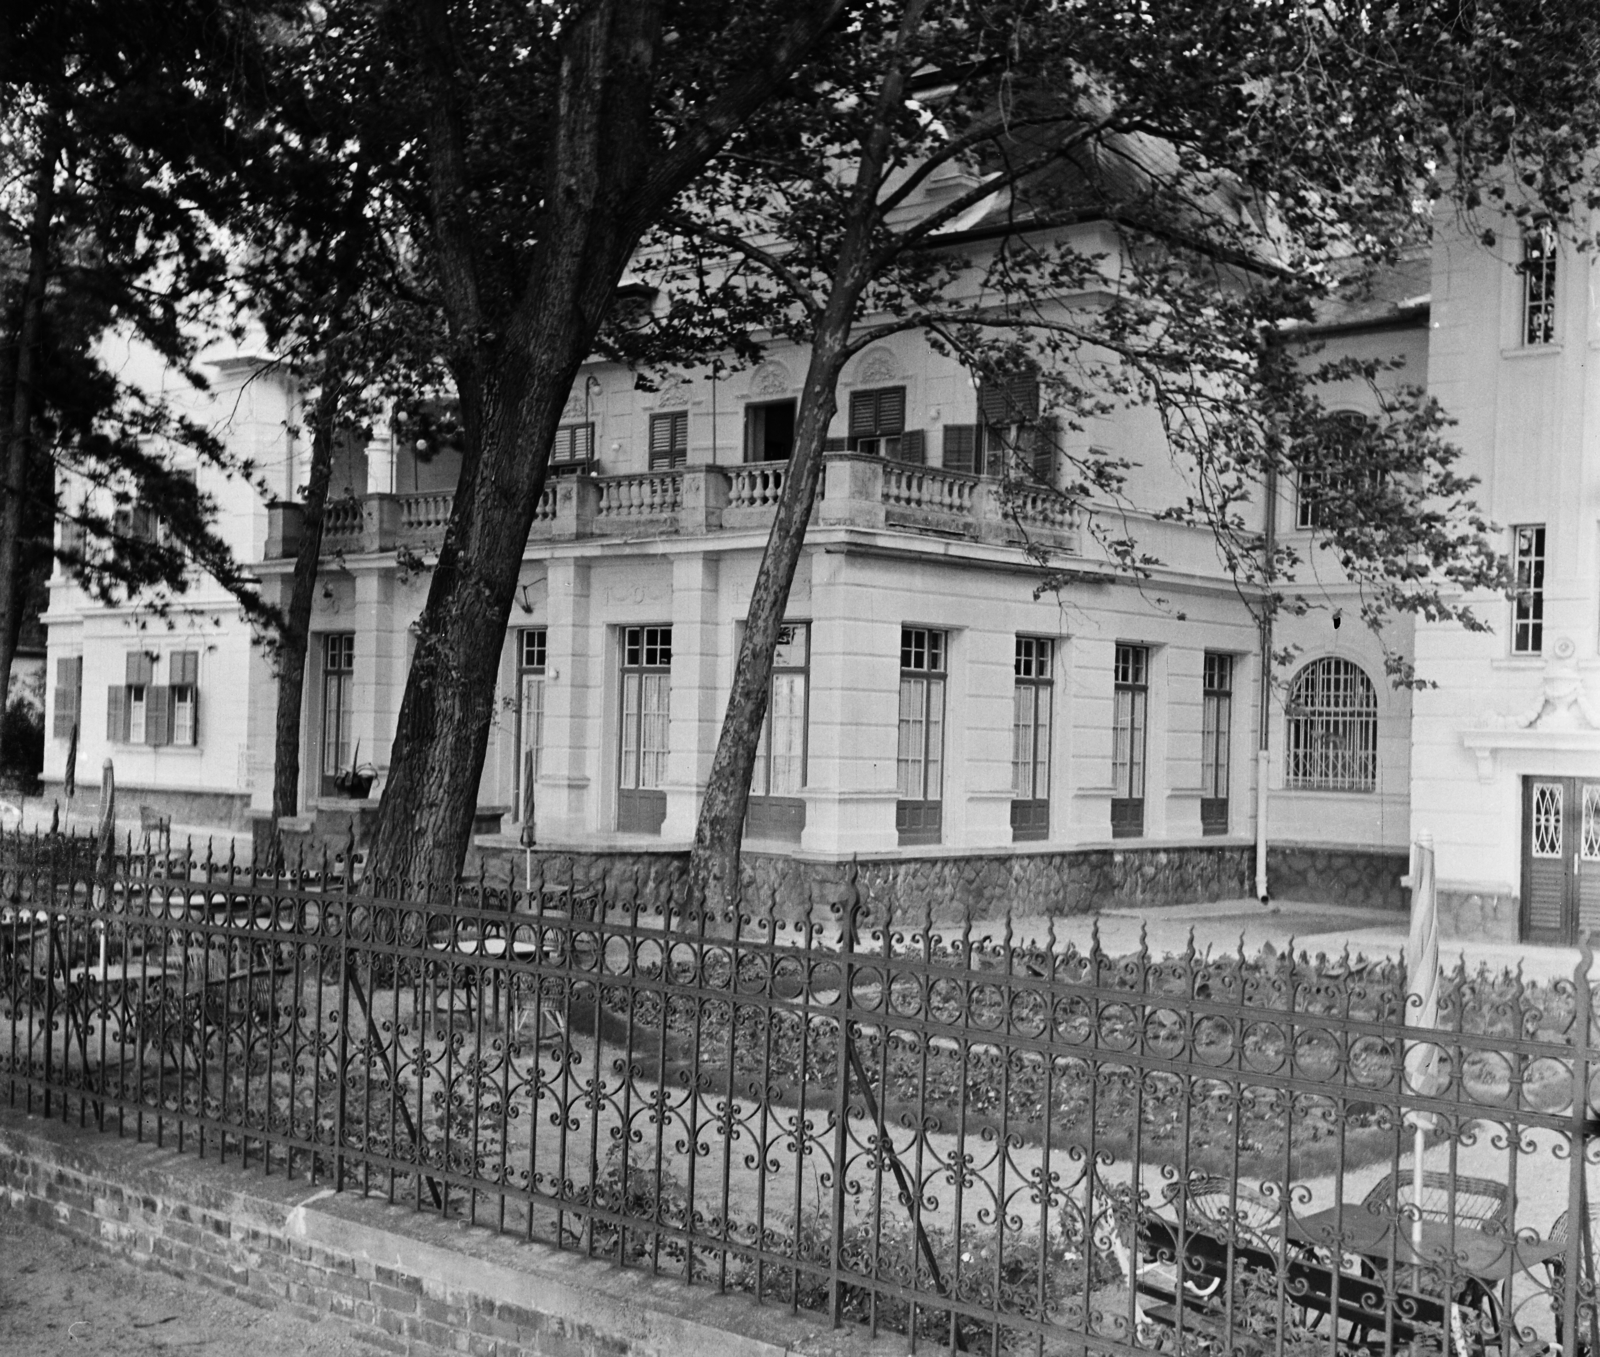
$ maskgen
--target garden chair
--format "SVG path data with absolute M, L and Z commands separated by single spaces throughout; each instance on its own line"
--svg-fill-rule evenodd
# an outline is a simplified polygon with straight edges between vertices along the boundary
M 1548 1259 L 1545 1264 L 1550 1283 L 1550 1297 L 1554 1315 L 1556 1345 L 1562 1345 L 1565 1316 L 1565 1255 Z M 1548 1243 L 1565 1246 L 1569 1241 L 1571 1226 L 1569 1211 L 1565 1210 L 1557 1217 L 1549 1232 Z M 1595 1224 L 1591 1202 L 1587 1258 L 1580 1251 L 1580 1260 L 1585 1269 L 1593 1271 L 1596 1256 Z M 1580 1357 L 1585 1357 L 1592 1352 L 1592 1344 L 1584 1341 L 1582 1332 L 1575 1348 Z M 1586 1288 L 1580 1288 L 1580 1305 L 1587 1302 Z M 1584 1317 L 1580 1309 L 1580 1318 Z
M 1198 1227 L 1223 1237 L 1264 1249 L 1275 1248 L 1283 1208 L 1281 1201 L 1219 1175 L 1196 1175 L 1189 1178 L 1186 1184 L 1172 1184 L 1166 1191 L 1167 1203 L 1175 1205 L 1181 1196 L 1186 1204 L 1191 1227 Z
M 146 853 L 156 852 L 163 858 L 171 854 L 171 816 L 161 814 L 157 809 L 142 803 L 139 807 L 141 833 Z
M 1512 1204 L 1506 1185 L 1489 1179 L 1464 1176 L 1438 1170 L 1424 1170 L 1420 1200 L 1416 1197 L 1413 1175 L 1408 1171 L 1384 1176 L 1369 1192 L 1363 1202 L 1364 1208 L 1377 1214 L 1395 1213 L 1409 1218 L 1408 1208 L 1413 1209 L 1425 1220 L 1456 1224 L 1488 1234 L 1498 1234 L 1504 1231 Z

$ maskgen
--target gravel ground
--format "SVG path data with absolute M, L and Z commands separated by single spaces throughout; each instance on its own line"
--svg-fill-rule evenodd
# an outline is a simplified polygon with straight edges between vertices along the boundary
M 102 1354 L 126 1357 L 157 1353 L 192 1353 L 207 1357 L 325 1357 L 371 1357 L 378 1352 L 337 1319 L 311 1323 L 289 1312 L 262 1308 L 198 1283 L 138 1267 L 91 1245 L 53 1231 L 10 1210 L 0 1209 L 0 1356 L 11 1357 L 85 1357 Z

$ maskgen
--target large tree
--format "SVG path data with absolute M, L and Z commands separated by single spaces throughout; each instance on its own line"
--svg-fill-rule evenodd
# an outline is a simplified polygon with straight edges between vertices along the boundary
M 249 578 L 211 527 L 211 504 L 190 478 L 175 473 L 162 447 L 184 443 L 209 463 L 240 472 L 217 439 L 120 375 L 101 348 L 108 335 L 146 345 L 198 387 L 205 383 L 194 362 L 224 288 L 226 268 L 213 228 L 229 211 L 210 169 L 233 148 L 225 86 L 192 79 L 197 64 L 230 69 L 238 30 L 216 6 L 155 0 L 115 8 L 82 0 L 60 4 L 23 3 L 8 8 L 0 33 L 6 55 L 0 94 L 7 177 L 0 203 L 0 654 L 0 693 L 7 688 L 27 583 L 57 558 L 97 595 L 108 600 L 136 595 L 158 609 L 187 588 L 197 562 L 253 609 L 258 602 Z M 62 503 L 57 492 L 68 473 L 88 494 Z
M 1158 409 L 1188 492 L 1181 503 L 1140 507 L 1208 532 L 1264 622 L 1276 608 L 1308 606 L 1292 585 L 1293 549 L 1263 540 L 1258 504 L 1272 478 L 1339 459 L 1320 540 L 1365 592 L 1364 620 L 1377 629 L 1397 610 L 1477 624 L 1458 593 L 1495 583 L 1501 567 L 1442 431 L 1445 417 L 1418 386 L 1400 386 L 1382 362 L 1318 362 L 1279 341 L 1334 292 L 1427 240 L 1431 214 L 1495 206 L 1566 221 L 1600 131 L 1591 67 L 1600 21 L 1588 6 L 1317 6 L 1184 0 L 1134 6 L 1103 0 L 1065 7 L 906 3 L 860 21 L 851 53 L 751 121 L 674 213 L 653 252 L 659 278 L 678 301 L 658 324 L 661 342 L 705 336 L 736 314 L 769 336 L 810 347 L 792 456 L 754 592 L 694 845 L 694 888 L 713 912 L 735 902 L 739 844 L 779 630 L 815 494 L 839 376 L 850 357 L 888 334 L 915 328 L 989 378 L 1037 370 L 1060 428 L 1076 426 L 1130 399 Z M 1105 556 L 1135 573 L 1153 565 L 1118 513 L 1125 467 L 1100 457 L 1069 457 L 1059 493 L 1088 510 Z M 1339 435 L 1323 393 L 1355 379 L 1383 391 L 1382 415 L 1360 439 Z M 1108 259 L 1073 236 L 1073 224 L 1104 221 L 1117 241 Z M 1102 295 L 1087 307 L 1063 300 L 1089 289 Z
M 449 880 L 465 855 L 493 710 L 499 636 L 503 635 L 556 428 L 575 373 L 589 353 L 640 239 L 746 120 L 773 95 L 846 10 L 845 0 L 758 0 L 735 7 L 667 0 L 602 0 L 538 6 L 422 0 L 393 14 L 393 117 L 416 130 L 417 251 L 448 327 L 446 356 L 457 393 L 465 444 L 459 486 L 420 622 L 368 869 L 386 889 L 425 876 Z

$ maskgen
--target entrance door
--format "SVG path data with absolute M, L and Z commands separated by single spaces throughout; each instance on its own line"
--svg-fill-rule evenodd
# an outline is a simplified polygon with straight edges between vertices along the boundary
M 1529 941 L 1575 945 L 1580 933 L 1600 929 L 1600 781 L 1569 778 L 1525 777 L 1523 815 L 1522 934 Z
M 623 648 L 617 825 L 624 832 L 658 834 L 665 817 L 666 801 L 664 786 L 667 770 L 669 743 L 670 673 L 672 636 L 670 626 L 626 627 L 623 634 Z

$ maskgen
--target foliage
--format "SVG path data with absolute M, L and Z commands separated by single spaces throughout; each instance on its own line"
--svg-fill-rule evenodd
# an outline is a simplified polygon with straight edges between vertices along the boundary
M 6 705 L 0 727 L 0 777 L 20 778 L 25 786 L 33 786 L 42 772 L 45 734 L 43 711 L 38 705 L 19 696 Z

